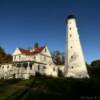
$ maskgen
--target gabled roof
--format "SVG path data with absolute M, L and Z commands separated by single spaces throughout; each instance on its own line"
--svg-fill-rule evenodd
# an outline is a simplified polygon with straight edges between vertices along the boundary
M 22 54 L 29 55 L 34 55 L 39 53 L 43 51 L 42 50 L 46 47 L 41 47 L 39 48 L 35 48 L 35 50 L 33 51 L 28 50 L 21 48 L 19 48 L 19 49 Z

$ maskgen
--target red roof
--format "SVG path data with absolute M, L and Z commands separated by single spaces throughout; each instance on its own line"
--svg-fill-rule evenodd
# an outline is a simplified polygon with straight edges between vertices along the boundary
M 46 47 L 41 47 L 39 48 L 35 48 L 35 51 L 32 52 L 29 50 L 24 49 L 20 48 L 19 49 L 22 54 L 29 55 L 34 55 L 39 53 Z

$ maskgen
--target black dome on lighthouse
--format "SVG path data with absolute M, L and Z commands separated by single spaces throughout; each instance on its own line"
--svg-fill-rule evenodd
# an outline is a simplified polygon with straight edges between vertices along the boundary
M 70 19 L 76 19 L 76 16 L 74 15 L 68 15 L 65 20 L 65 24 L 67 25 L 67 21 Z
M 76 16 L 74 15 L 70 15 L 66 18 L 68 19 L 72 19 L 72 18 L 76 19 Z

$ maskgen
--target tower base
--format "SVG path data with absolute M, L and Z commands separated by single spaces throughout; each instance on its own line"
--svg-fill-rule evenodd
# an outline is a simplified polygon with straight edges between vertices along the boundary
M 65 78 L 66 77 L 79 78 L 89 78 L 89 76 L 87 72 L 86 71 L 86 70 L 75 69 L 73 70 L 70 69 L 70 71 L 68 70 L 69 71 L 65 74 Z

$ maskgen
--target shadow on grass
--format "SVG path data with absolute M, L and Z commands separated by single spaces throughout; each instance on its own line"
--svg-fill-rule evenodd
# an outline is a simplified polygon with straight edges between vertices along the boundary
M 15 92 L 10 95 L 7 100 L 42 100 L 40 99 L 48 100 L 52 100 L 50 99 L 55 100 L 53 99 L 62 100 L 66 100 L 67 97 L 68 100 L 72 100 L 76 99 L 79 100 L 81 96 L 99 96 L 100 94 L 100 78 L 92 78 L 88 79 L 86 78 L 82 79 L 66 78 L 60 78 L 44 77 L 34 77 L 29 80 L 21 80 L 17 83 L 14 79 L 14 82 L 7 82 L 10 84 L 16 84 L 19 88 L 18 91 Z M 20 87 L 21 86 L 25 86 L 24 87 Z

